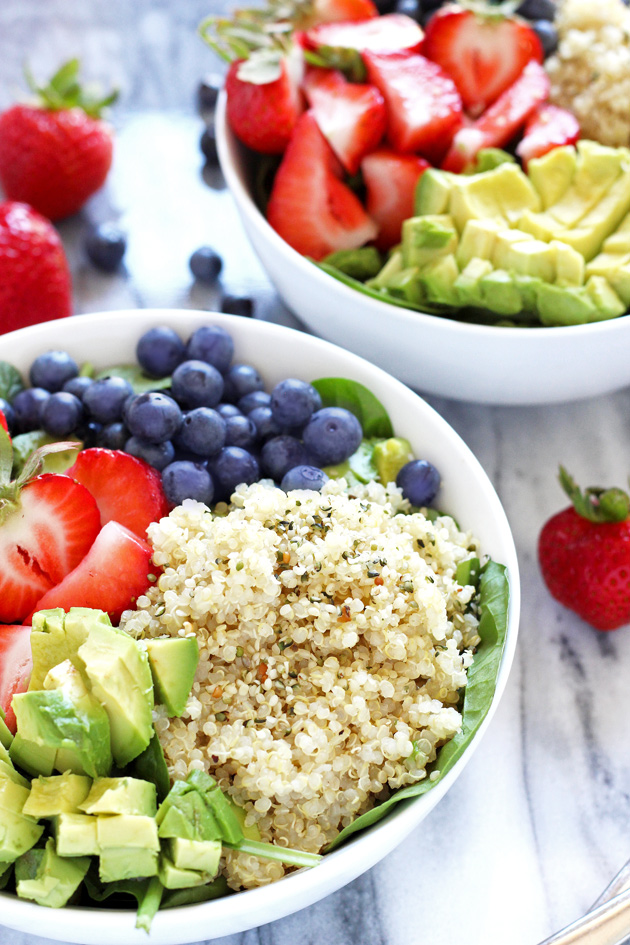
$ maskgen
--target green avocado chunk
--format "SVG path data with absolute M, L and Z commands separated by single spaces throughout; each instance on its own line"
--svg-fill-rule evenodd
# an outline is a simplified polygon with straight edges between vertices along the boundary
M 59 855 L 66 857 L 99 855 L 100 850 L 97 833 L 97 818 L 80 813 L 68 812 L 59 814 L 53 821 L 53 827 L 56 843 L 56 848 Z
M 77 807 L 84 813 L 94 815 L 108 815 L 121 814 L 140 815 L 152 817 L 156 815 L 156 789 L 153 783 L 130 777 L 103 777 L 94 781 L 87 795 Z
M 85 877 L 90 864 L 90 857 L 79 857 L 68 859 L 60 856 L 56 853 L 54 840 L 49 837 L 44 848 L 31 850 L 18 859 L 15 865 L 16 890 L 18 897 L 32 900 L 43 906 L 59 908 L 67 904 Z
M 31 791 L 29 797 L 24 806 L 23 813 L 38 819 L 45 819 L 55 817 L 63 813 L 78 813 L 80 804 L 88 797 L 92 781 L 86 776 L 78 775 L 68 771 L 60 775 L 49 777 L 37 777 L 31 783 Z
M 328 255 L 322 261 L 338 269 L 342 272 L 360 281 L 364 281 L 375 276 L 382 269 L 383 260 L 381 255 L 375 247 L 367 246 L 355 249 L 341 250 Z
M 208 884 L 215 876 L 195 869 L 184 869 L 176 867 L 172 860 L 163 852 L 159 856 L 158 872 L 158 876 L 163 886 L 167 889 L 179 889 L 190 888 Z
M 72 608 L 66 613 L 60 608 L 37 611 L 32 618 L 31 645 L 33 660 L 33 668 L 28 690 L 38 690 L 43 688 L 44 680 L 49 670 L 68 659 L 78 666 L 77 651 L 87 638 L 92 625 L 102 625 L 111 627 L 111 621 L 105 612 L 87 608 Z
M 15 860 L 34 846 L 40 838 L 45 828 L 34 819 L 23 814 L 23 808 L 29 796 L 30 787 L 11 779 L 0 776 L 0 867 Z
M 192 688 L 199 659 L 199 649 L 196 637 L 165 637 L 144 639 L 140 644 L 146 648 L 153 681 L 156 702 L 165 706 L 170 717 L 178 717 L 183 713 Z
M 398 436 L 377 442 L 374 446 L 372 456 L 380 482 L 384 484 L 395 481 L 399 471 L 408 462 L 415 458 L 410 444 L 407 439 Z
M 9 751 L 11 762 L 32 777 L 45 776 L 51 775 L 55 767 L 57 752 L 56 747 L 39 744 L 24 737 L 19 731 L 14 738 Z

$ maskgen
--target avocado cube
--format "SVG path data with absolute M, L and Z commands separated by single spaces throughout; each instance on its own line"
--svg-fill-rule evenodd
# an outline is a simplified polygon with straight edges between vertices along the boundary
M 260 831 L 256 823 L 247 825 L 246 821 L 247 813 L 245 809 L 237 805 L 232 798 L 228 798 L 235 815 L 239 822 L 242 832 L 244 838 L 249 840 L 260 841 L 261 837 Z
M 474 257 L 486 260 L 492 260 L 496 238 L 499 233 L 504 231 L 504 226 L 496 220 L 473 220 L 466 221 L 456 253 L 456 259 L 459 267 L 463 270 Z
M 545 325 L 553 326 L 583 324 L 597 320 L 597 311 L 595 303 L 590 297 L 584 287 L 563 287 L 541 283 L 537 290 L 537 308 L 540 320 Z
M 596 306 L 597 316 L 595 320 L 604 320 L 617 317 L 625 313 L 626 307 L 607 280 L 601 276 L 591 276 L 586 283 L 585 290 Z
M 163 886 L 167 889 L 173 889 L 190 888 L 201 885 L 204 885 L 212 880 L 214 877 L 206 873 L 195 870 L 183 869 L 176 867 L 172 861 L 165 853 L 161 853 L 159 858 L 158 867 L 158 876 Z
M 491 259 L 495 268 L 502 269 L 506 269 L 510 268 L 505 264 L 505 257 L 512 248 L 514 244 L 533 240 L 532 235 L 524 231 L 514 228 L 503 228 L 498 231 L 495 239 Z
M 49 670 L 68 659 L 74 663 L 78 649 L 87 637 L 91 624 L 98 623 L 111 626 L 108 615 L 102 611 L 85 608 L 71 608 L 66 614 L 60 607 L 36 612 L 32 620 L 31 645 L 33 657 L 33 667 L 29 689 L 36 690 L 43 688 L 44 680 Z
M 15 866 L 16 888 L 18 897 L 33 900 L 41 905 L 54 908 L 60 908 L 67 904 L 85 877 L 90 864 L 89 857 L 76 858 L 68 860 L 64 859 L 55 852 L 53 839 L 49 837 L 44 850 L 31 851 L 17 861 Z
M 397 474 L 404 465 L 414 459 L 414 455 L 408 440 L 400 437 L 392 437 L 374 444 L 372 455 L 380 482 L 384 484 L 396 481 Z
M 579 286 L 584 284 L 585 272 L 585 261 L 582 255 L 566 243 L 555 240 L 549 243 L 550 249 L 554 255 L 555 275 L 555 280 L 558 285 L 568 285 Z
M 403 268 L 402 253 L 402 249 L 397 249 L 391 253 L 391 255 L 377 275 L 367 283 L 370 287 L 376 289 L 388 287 L 388 280 L 393 276 L 398 274 Z
M 29 781 L 20 774 L 13 766 L 10 759 L 8 763 L 0 759 L 0 780 L 5 779 L 12 781 L 24 787 L 29 788 Z
M 3 864 L 0 860 L 0 890 L 4 889 L 7 885 L 11 875 L 13 864 L 9 863 Z
M 538 239 L 544 242 L 548 242 L 554 239 L 562 239 L 563 235 L 565 231 L 561 224 L 546 213 L 535 213 L 529 210 L 525 210 L 516 223 L 520 231 L 526 232 Z
M 577 167 L 577 149 L 572 146 L 561 146 L 553 149 L 541 157 L 530 160 L 527 166 L 527 172 L 531 182 L 541 198 L 543 211 L 558 202 L 570 185 Z
M 7 750 L 9 749 L 14 736 L 13 735 L 7 726 L 4 720 L 4 715 L 0 709 L 0 753 L 2 749 Z
M 497 314 L 506 316 L 518 314 L 522 309 L 522 300 L 519 290 L 508 273 L 501 270 L 496 270 L 481 278 L 479 284 L 482 297 L 482 303 L 484 307 Z
M 456 175 L 452 183 L 449 211 L 459 232 L 462 232 L 467 221 L 471 219 L 492 219 L 512 225 L 516 223 L 524 211 L 528 209 L 534 212 L 540 210 L 540 199 L 527 177 L 517 164 L 503 163 L 493 170 L 470 176 Z
M 12 779 L 2 778 L 0 781 L 0 809 L 10 813 L 21 814 L 25 803 L 28 799 L 30 791 L 30 785 L 26 787 Z
M 405 268 L 425 266 L 441 256 L 456 252 L 458 241 L 458 234 L 451 216 L 443 214 L 412 217 L 404 221 L 402 227 L 402 244 L 403 264 Z
M 630 213 L 628 213 L 620 223 L 615 231 L 605 239 L 602 249 L 606 252 L 613 253 L 626 253 L 630 252 Z
M 97 833 L 97 818 L 92 816 L 78 813 L 61 813 L 54 821 L 54 830 L 57 853 L 61 856 L 68 857 L 98 855 L 100 851 Z
M 106 849 L 102 851 L 99 857 L 99 878 L 104 883 L 130 879 L 147 878 L 158 874 L 158 853 L 145 848 L 137 848 L 130 846 L 121 846 Z
M 150 782 L 130 777 L 119 777 L 117 778 L 100 778 L 94 781 L 88 794 L 79 806 L 84 813 L 91 814 L 120 814 L 141 815 L 151 817 L 156 815 L 156 786 Z
M 160 807 L 156 819 L 158 826 L 158 833 L 160 838 L 178 838 L 197 840 L 211 840 L 220 839 L 222 835 L 221 828 L 202 794 L 183 782 L 176 782 L 174 787 Z M 183 793 L 175 787 L 181 783 L 188 789 Z
M 415 215 L 436 214 L 444 214 L 449 212 L 452 181 L 457 177 L 452 173 L 429 167 L 421 176 L 416 186 L 415 195 L 415 206 L 414 211 Z
M 492 263 L 488 260 L 472 257 L 455 281 L 454 288 L 459 306 L 481 307 L 483 303 L 480 280 L 493 271 Z
M 364 281 L 377 275 L 382 267 L 382 258 L 375 246 L 364 246 L 359 248 L 339 250 L 328 255 L 321 262 L 334 267 L 347 275 L 360 281 Z
M 512 280 L 520 293 L 522 304 L 522 310 L 533 315 L 537 315 L 537 292 L 538 288 L 542 283 L 540 279 L 529 275 L 519 274 L 512 274 Z
M 98 815 L 97 820 L 97 837 L 100 850 L 127 846 L 131 847 L 159 851 L 160 847 L 157 824 L 154 817 L 141 815 L 114 814 L 116 815 Z
M 243 837 L 240 821 L 234 812 L 234 806 L 229 798 L 222 792 L 214 778 L 202 771 L 194 770 L 188 775 L 187 782 L 195 788 L 203 797 L 213 814 L 220 827 L 223 840 L 230 843 L 238 843 Z
M 170 717 L 179 716 L 183 713 L 192 688 L 199 659 L 199 649 L 196 636 L 180 637 L 152 638 L 141 641 L 146 649 L 152 676 L 156 702 L 165 706 Z
M 506 248 L 502 256 L 502 265 L 496 267 L 508 272 L 534 276 L 545 282 L 553 282 L 555 278 L 555 253 L 548 243 L 531 238 L 529 240 L 516 242 Z
M 606 147 L 595 142 L 583 140 L 577 144 L 578 157 L 576 170 L 571 183 L 560 199 L 548 208 L 548 214 L 561 224 L 564 229 L 571 230 L 599 204 L 621 174 L 623 165 L 627 160 L 626 149 Z M 621 221 L 622 213 L 617 222 Z
M 197 841 L 178 838 L 168 841 L 168 850 L 173 863 L 178 869 L 193 870 L 207 873 L 214 877 L 218 871 L 222 850 L 222 845 L 220 841 Z
M 49 776 L 54 769 L 57 752 L 56 748 L 28 740 L 18 731 L 14 738 L 9 752 L 12 762 L 32 777 L 36 777 L 40 775 Z
M 45 828 L 32 818 L 23 816 L 17 811 L 12 811 L 0 806 L 0 864 L 12 862 L 32 848 L 40 838 Z
M 90 790 L 91 780 L 87 777 L 67 772 L 61 775 L 37 778 L 32 781 L 30 794 L 24 806 L 23 813 L 38 819 L 46 819 L 65 813 L 78 812 L 79 806 L 86 798 Z
M 424 299 L 418 277 L 418 267 L 408 267 L 395 274 L 390 276 L 386 287 L 388 294 L 396 298 L 414 305 L 421 305 Z
M 607 274 L 607 279 L 626 307 L 630 306 L 630 263 L 621 266 L 616 270 Z
M 459 270 L 454 255 L 451 254 L 440 258 L 423 270 L 419 275 L 419 281 L 428 301 L 433 303 L 451 306 L 457 305 L 457 296 L 454 288 L 454 284 L 459 275 Z

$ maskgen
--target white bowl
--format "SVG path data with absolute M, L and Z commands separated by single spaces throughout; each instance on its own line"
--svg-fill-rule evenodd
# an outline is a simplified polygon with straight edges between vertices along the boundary
M 220 94 L 216 116 L 216 134 L 219 159 L 247 235 L 284 302 L 312 331 L 374 362 L 399 379 L 422 392 L 468 401 L 495 404 L 538 404 L 580 399 L 609 392 L 630 384 L 630 361 L 626 355 L 630 340 L 630 318 L 626 316 L 607 321 L 580 326 L 545 328 L 509 328 L 469 324 L 409 310 L 368 297 L 335 280 L 295 251 L 270 227 L 252 199 L 250 183 L 251 153 L 241 146 L 226 123 L 225 92 Z
M 325 857 L 319 866 L 290 875 L 275 884 L 211 902 L 158 912 L 148 940 L 152 943 L 188 943 L 240 932 L 287 915 L 315 902 L 357 877 L 384 857 L 424 819 L 457 778 L 472 755 L 495 710 L 506 682 L 516 643 L 520 600 L 519 577 L 515 548 L 504 510 L 484 470 L 458 435 L 432 408 L 405 386 L 357 356 L 304 333 L 265 322 L 225 315 L 173 310 L 143 310 L 90 315 L 33 326 L 1 337 L 1 356 L 25 373 L 36 354 L 55 348 L 64 348 L 80 362 L 88 360 L 98 367 L 135 360 L 135 345 L 142 332 L 157 324 L 170 324 L 184 339 L 201 324 L 220 324 L 230 331 L 236 343 L 236 360 L 255 363 L 269 386 L 289 375 L 311 380 L 323 376 L 342 376 L 360 381 L 378 397 L 389 412 L 397 434 L 409 438 L 416 454 L 433 462 L 443 475 L 439 506 L 452 513 L 462 526 L 473 531 L 480 540 L 483 551 L 507 566 L 511 588 L 508 635 L 492 706 L 477 735 L 450 772 L 425 795 L 396 807 L 383 821 L 351 839 L 348 843 Z M 0 892 L 0 925 L 66 942 L 104 945 L 147 942 L 147 933 L 134 929 L 135 915 L 132 911 L 69 907 L 57 911 Z

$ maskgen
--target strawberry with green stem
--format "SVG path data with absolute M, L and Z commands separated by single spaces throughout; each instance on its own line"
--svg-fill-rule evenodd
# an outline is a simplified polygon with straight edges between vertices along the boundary
M 548 520 L 541 531 L 538 544 L 538 557 L 542 575 L 551 594 L 562 604 L 575 612 L 590 625 L 601 631 L 612 630 L 630 622 L 630 498 L 622 489 L 587 488 L 583 492 L 564 468 L 560 467 L 559 481 L 573 504 Z

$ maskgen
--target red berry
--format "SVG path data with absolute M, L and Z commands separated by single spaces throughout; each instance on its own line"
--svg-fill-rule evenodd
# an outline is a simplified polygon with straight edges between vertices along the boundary
M 5 715 L 5 721 L 10 731 L 14 734 L 16 730 L 16 719 L 10 704 L 14 694 L 27 690 L 32 668 L 32 660 L 30 640 L 31 626 L 0 625 L 0 707 Z
M 516 148 L 516 153 L 523 161 L 526 166 L 531 159 L 540 157 L 557 147 L 575 144 L 580 136 L 580 125 L 573 113 L 560 107 L 545 103 L 535 110 L 530 116 L 526 124 L 523 138 Z
M 379 249 L 386 250 L 400 242 L 403 221 L 414 215 L 414 199 L 416 186 L 423 172 L 429 165 L 427 161 L 415 154 L 399 154 L 387 148 L 380 148 L 367 155 L 361 163 L 361 169 L 367 192 L 366 207 L 369 214 L 380 229 L 375 242 Z
M 299 116 L 304 109 L 298 79 L 293 73 L 293 62 L 286 59 L 281 60 L 279 78 L 260 84 L 239 77 L 242 59 L 231 64 L 226 80 L 227 106 L 227 119 L 236 136 L 247 146 L 261 153 L 280 154 L 285 150 Z

